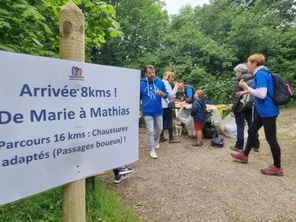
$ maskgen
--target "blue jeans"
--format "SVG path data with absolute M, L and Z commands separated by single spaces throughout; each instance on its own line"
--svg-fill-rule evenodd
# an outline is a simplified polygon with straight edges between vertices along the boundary
M 245 119 L 248 125 L 248 128 L 250 128 L 253 119 L 253 115 L 257 115 L 255 114 L 253 114 L 252 109 L 247 109 L 241 112 L 235 113 L 235 118 L 237 129 L 237 140 L 235 146 L 237 148 L 241 150 L 243 150 L 244 144 L 244 123 Z M 259 136 L 257 132 L 254 144 L 252 146 L 253 148 L 257 148 L 258 149 L 260 145 L 259 144 Z
M 154 117 L 150 116 L 144 116 L 145 121 L 146 125 L 147 134 L 148 146 L 149 151 L 155 151 L 155 147 L 156 143 L 158 143 L 160 136 L 161 133 L 163 129 L 163 117 L 161 116 Z

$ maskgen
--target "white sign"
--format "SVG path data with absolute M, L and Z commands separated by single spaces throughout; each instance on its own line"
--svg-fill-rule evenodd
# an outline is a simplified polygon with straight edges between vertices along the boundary
M 0 73 L 0 163 L 0 205 L 4 204 L 77 180 L 84 178 L 93 174 L 112 169 L 138 160 L 139 89 L 140 81 L 140 70 L 135 70 L 83 63 L 74 61 L 47 58 L 4 52 L 0 52 L 0 59 L 2 66 Z

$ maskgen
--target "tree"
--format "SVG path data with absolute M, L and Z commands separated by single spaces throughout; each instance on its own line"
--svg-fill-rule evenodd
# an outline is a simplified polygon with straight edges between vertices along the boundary
M 120 0 L 117 7 L 118 21 L 121 25 L 122 31 L 125 35 L 119 39 L 108 39 L 107 44 L 100 48 L 96 48 L 93 52 L 93 62 L 121 66 L 127 66 L 132 63 L 138 58 L 144 54 L 156 51 L 160 51 L 162 48 L 162 37 L 166 31 L 166 29 L 169 25 L 169 19 L 167 14 L 162 11 L 163 4 L 159 1 L 149 0 Z
M 0 49 L 10 51 L 20 52 L 38 55 L 58 57 L 58 37 L 59 33 L 58 22 L 58 18 L 60 7 L 65 4 L 68 0 L 62 0 L 58 1 L 54 0 L 41 1 L 35 0 L 8 0 L 0 2 L 0 33 L 1 37 L 0 42 Z M 99 47 L 106 42 L 106 36 L 107 34 L 113 37 L 121 36 L 122 35 L 119 24 L 115 21 L 115 15 L 116 13 L 112 5 L 102 2 L 82 0 L 77 0 L 73 1 L 83 10 L 86 18 L 86 48 L 89 52 L 94 47 Z

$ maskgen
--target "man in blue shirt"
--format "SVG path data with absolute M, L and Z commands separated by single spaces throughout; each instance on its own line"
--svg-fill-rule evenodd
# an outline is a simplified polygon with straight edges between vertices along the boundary
M 163 129 L 163 122 L 162 118 L 163 112 L 161 98 L 167 98 L 168 94 L 165 86 L 162 80 L 156 77 L 155 76 L 155 70 L 153 66 L 149 65 L 144 70 L 145 78 L 141 80 L 140 87 L 140 98 L 142 102 L 142 110 L 144 118 L 146 125 L 148 141 L 148 146 L 151 158 L 156 159 L 157 157 L 155 150 L 155 148 L 159 148 L 159 141 L 160 135 Z
M 190 84 L 179 83 L 178 86 L 178 91 L 182 93 L 183 93 L 183 97 L 185 98 L 186 103 L 193 103 L 194 101 L 195 90 L 193 86 L 189 85 Z

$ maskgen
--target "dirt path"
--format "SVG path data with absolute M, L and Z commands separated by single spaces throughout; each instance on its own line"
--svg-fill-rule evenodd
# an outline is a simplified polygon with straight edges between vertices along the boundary
M 147 222 L 158 222 L 212 221 L 296 221 L 296 129 L 294 125 L 296 121 L 296 109 L 287 109 L 282 112 L 278 120 L 278 137 L 282 150 L 282 157 L 285 177 L 272 177 L 261 175 L 259 170 L 271 164 L 272 160 L 269 148 L 264 139 L 263 129 L 260 133 L 261 149 L 259 153 L 252 152 L 247 165 L 232 161 L 228 147 L 234 140 L 226 139 L 225 148 L 211 150 L 207 148 L 208 140 L 202 148 L 191 147 L 192 140 L 185 136 L 180 137 L 183 143 L 177 144 L 163 143 L 157 153 L 159 158 L 155 161 L 149 157 L 146 145 L 146 138 L 145 129 L 140 129 L 140 160 L 131 165 L 135 170 L 130 177 L 117 188 L 123 193 L 124 200 Z

